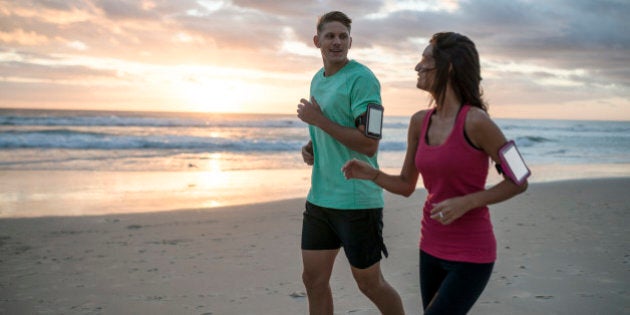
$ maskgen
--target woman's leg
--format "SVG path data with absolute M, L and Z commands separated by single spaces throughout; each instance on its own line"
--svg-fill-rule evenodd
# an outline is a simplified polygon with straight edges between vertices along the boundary
M 446 261 L 424 254 L 432 259 L 424 259 L 426 260 L 436 260 L 439 267 L 433 267 L 440 273 L 446 273 L 439 287 L 427 305 L 425 303 L 425 294 L 423 291 L 423 303 L 425 305 L 425 315 L 436 314 L 465 314 L 470 310 L 485 288 L 492 272 L 494 263 L 482 264 Z M 433 282 L 435 282 L 437 277 L 423 273 L 421 277 L 426 275 Z M 427 290 L 434 288 L 436 283 L 430 283 L 431 286 L 427 285 Z M 427 296 L 431 292 L 427 292 Z
M 442 267 L 438 259 L 429 255 L 422 251 L 420 251 L 419 266 L 420 284 L 423 307 L 425 311 L 438 291 L 446 275 L 446 271 Z

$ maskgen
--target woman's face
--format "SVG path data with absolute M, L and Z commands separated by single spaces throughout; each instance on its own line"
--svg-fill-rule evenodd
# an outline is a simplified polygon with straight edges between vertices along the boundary
M 415 68 L 418 75 L 417 84 L 417 88 L 430 92 L 431 86 L 435 77 L 435 61 L 432 54 L 433 48 L 433 44 L 429 44 L 425 49 L 422 54 L 422 58 Z

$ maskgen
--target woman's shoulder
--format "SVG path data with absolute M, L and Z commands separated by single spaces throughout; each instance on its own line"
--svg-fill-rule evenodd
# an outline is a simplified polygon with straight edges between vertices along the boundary
M 421 110 L 415 113 L 411 116 L 411 121 L 413 122 L 417 122 L 421 123 L 425 118 L 427 114 L 432 110 L 430 109 L 424 109 L 426 110 Z
M 485 142 L 498 136 L 499 137 L 503 138 L 503 135 L 498 125 L 494 122 L 486 111 L 477 107 L 471 107 L 467 115 L 465 125 L 466 133 L 470 138 L 474 144 L 480 147 L 485 147 L 484 142 Z
M 410 119 L 409 128 L 417 132 L 421 129 L 425 119 L 428 114 L 430 113 L 431 109 L 427 109 L 425 110 L 421 110 L 413 114 Z
M 466 125 L 473 128 L 478 127 L 482 127 L 488 124 L 494 124 L 494 123 L 486 111 L 482 109 L 477 107 L 471 106 L 467 113 L 466 120 Z

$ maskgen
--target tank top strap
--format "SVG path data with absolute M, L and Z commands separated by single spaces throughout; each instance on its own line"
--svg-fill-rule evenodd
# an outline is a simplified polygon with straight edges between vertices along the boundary
M 458 114 L 454 128 L 453 132 L 457 132 L 454 134 L 460 135 L 464 135 L 464 128 L 467 115 L 467 114 L 471 107 L 470 105 L 463 105 Z

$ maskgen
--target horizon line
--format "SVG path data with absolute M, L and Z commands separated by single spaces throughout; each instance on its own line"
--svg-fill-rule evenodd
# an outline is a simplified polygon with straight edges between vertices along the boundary
M 209 111 L 175 110 L 150 110 L 136 109 L 132 110 L 120 109 L 97 109 L 93 108 L 87 109 L 55 108 L 18 107 L 6 107 L 0 106 L 0 110 L 15 111 L 23 110 L 28 111 L 45 111 L 86 112 L 111 112 L 134 113 L 177 114 L 196 114 L 219 115 L 244 115 L 293 116 L 293 114 L 280 112 L 270 112 L 266 113 L 258 112 L 225 112 L 219 111 L 215 112 Z M 630 119 L 590 119 L 568 118 L 543 118 L 521 117 L 499 116 L 490 116 L 494 119 L 533 120 L 564 121 L 589 121 L 612 122 L 630 122 Z M 395 115 L 388 115 L 391 117 L 411 117 L 411 115 L 404 115 L 399 114 Z

